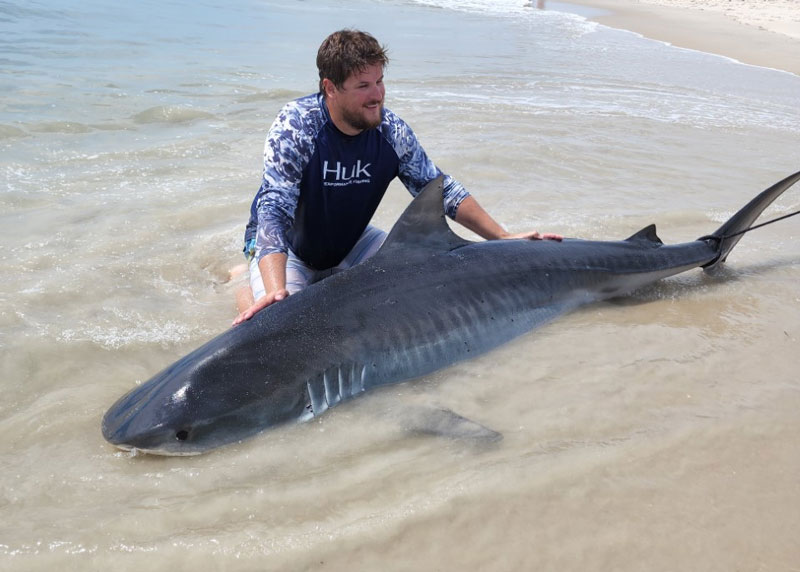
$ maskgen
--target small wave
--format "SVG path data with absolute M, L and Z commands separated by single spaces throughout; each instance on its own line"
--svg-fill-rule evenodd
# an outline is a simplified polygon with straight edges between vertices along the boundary
M 57 133 L 78 134 L 87 133 L 92 131 L 91 127 L 82 123 L 66 121 L 53 121 L 51 122 L 44 122 L 30 125 L 29 129 L 33 132 L 42 133 Z
M 105 123 L 103 124 L 91 124 L 91 128 L 98 131 L 117 131 L 126 130 L 131 128 L 129 124 L 119 123 Z
M 58 340 L 66 343 L 85 342 L 94 343 L 106 349 L 115 350 L 133 345 L 148 344 L 158 344 L 165 348 L 185 341 L 196 334 L 188 324 L 160 318 L 133 310 L 112 307 L 105 310 L 110 314 L 105 320 L 80 323 L 75 328 L 66 328 L 57 336 Z
M 546 2 L 537 2 L 533 0 L 411 0 L 412 2 L 426 6 L 469 13 L 488 14 L 496 16 L 517 18 L 522 17 L 558 19 L 565 32 L 578 36 L 596 31 L 598 24 L 587 19 L 586 15 L 595 13 L 597 10 L 589 7 L 565 4 L 558 2 L 553 6 L 548 6 Z
M 418 4 L 438 8 L 477 13 L 489 13 L 507 15 L 518 15 L 531 10 L 532 4 L 519 0 L 413 0 Z
M 238 103 L 245 103 L 277 100 L 284 101 L 288 101 L 302 97 L 306 93 L 285 89 L 275 89 L 267 91 L 249 94 L 236 99 Z
M 0 124 L 0 140 L 16 138 L 20 137 L 24 137 L 28 135 L 24 130 L 8 125 Z
M 156 106 L 141 112 L 133 116 L 133 121 L 138 124 L 165 123 L 177 124 L 189 122 L 202 119 L 210 119 L 215 117 L 210 113 L 192 108 L 176 106 Z
M 155 343 L 165 347 L 181 343 L 190 337 L 191 332 L 187 326 L 173 322 L 168 322 L 161 324 L 140 324 L 134 327 L 128 326 L 86 326 L 80 329 L 65 329 L 58 338 L 61 341 L 69 343 L 83 341 L 89 341 L 107 349 L 115 350 L 132 345 Z

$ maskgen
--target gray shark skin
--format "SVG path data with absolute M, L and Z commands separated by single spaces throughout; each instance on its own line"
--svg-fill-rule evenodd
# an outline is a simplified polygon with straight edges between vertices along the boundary
M 101 429 L 106 440 L 120 448 L 164 455 L 192 455 L 241 440 L 281 423 L 305 421 L 374 387 L 419 377 L 496 347 L 580 305 L 618 296 L 663 278 L 697 267 L 712 268 L 722 263 L 741 237 L 729 235 L 747 229 L 766 207 L 800 178 L 799 171 L 761 193 L 714 233 L 689 243 L 663 246 L 652 224 L 624 241 L 604 242 L 578 240 L 550 241 L 504 240 L 469 242 L 449 230 L 442 211 L 442 180 L 433 181 L 415 198 L 393 228 L 380 251 L 365 263 L 321 281 L 256 314 L 251 320 L 226 331 L 121 397 L 105 414 Z

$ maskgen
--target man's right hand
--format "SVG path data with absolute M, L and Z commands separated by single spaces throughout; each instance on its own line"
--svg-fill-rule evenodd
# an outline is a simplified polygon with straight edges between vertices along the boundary
M 285 289 L 280 289 L 262 297 L 257 300 L 247 309 L 236 317 L 232 324 L 234 326 L 252 318 L 257 312 L 275 303 L 284 299 L 289 296 L 289 292 Z

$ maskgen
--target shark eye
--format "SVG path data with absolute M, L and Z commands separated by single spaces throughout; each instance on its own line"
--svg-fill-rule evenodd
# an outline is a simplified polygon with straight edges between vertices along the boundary
M 188 430 L 183 429 L 176 432 L 176 439 L 179 441 L 184 441 L 188 438 L 189 434 Z

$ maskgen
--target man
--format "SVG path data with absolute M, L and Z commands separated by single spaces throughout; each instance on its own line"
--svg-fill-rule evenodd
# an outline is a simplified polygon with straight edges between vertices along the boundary
M 267 135 L 264 154 L 265 165 L 262 183 L 251 207 L 251 217 L 245 237 L 245 254 L 250 256 L 250 284 L 253 295 L 237 296 L 239 313 L 234 325 L 250 318 L 258 311 L 331 274 L 361 262 L 376 252 L 386 235 L 368 224 L 392 179 L 398 176 L 413 195 L 442 173 L 424 152 L 409 126 L 383 105 L 385 93 L 383 73 L 388 61 L 385 49 L 368 33 L 343 29 L 328 36 L 318 50 L 319 92 L 289 103 L 282 109 Z M 444 204 L 447 215 L 485 239 L 512 238 L 561 239 L 560 235 L 530 232 L 511 235 L 495 222 L 454 178 L 444 175 Z

